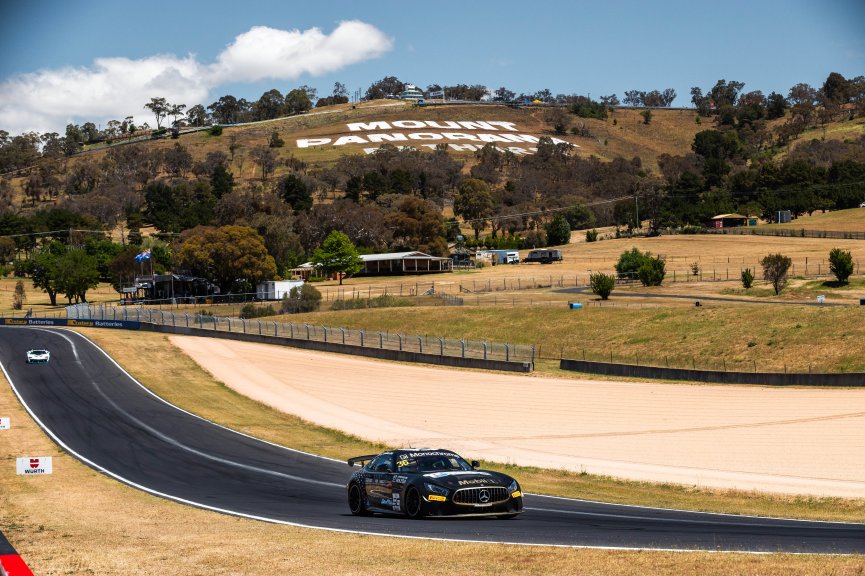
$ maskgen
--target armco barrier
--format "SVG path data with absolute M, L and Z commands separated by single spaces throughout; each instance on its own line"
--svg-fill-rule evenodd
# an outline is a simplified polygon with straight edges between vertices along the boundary
M 560 362 L 560 369 L 586 373 L 641 378 L 661 379 L 728 384 L 751 384 L 775 386 L 826 386 L 849 387 L 865 387 L 865 373 L 816 373 L 812 374 L 798 373 L 734 372 L 658 367 L 563 359 Z
M 531 362 L 520 362 L 441 355 L 398 350 L 360 347 L 348 344 L 244 333 L 218 331 L 198 328 L 145 323 L 141 323 L 141 329 L 166 333 L 238 340 L 243 341 L 279 345 L 321 351 L 369 357 L 388 360 L 434 364 L 454 367 L 473 368 L 517 372 L 531 372 L 533 367 Z

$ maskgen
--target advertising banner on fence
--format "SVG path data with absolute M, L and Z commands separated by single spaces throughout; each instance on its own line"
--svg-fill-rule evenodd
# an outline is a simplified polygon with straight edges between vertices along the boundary
M 0 325 L 15 326 L 57 326 L 80 327 L 108 328 L 123 329 L 140 329 L 140 322 L 136 321 L 116 320 L 87 320 L 56 318 L 0 318 Z
M 18 475 L 37 475 L 52 474 L 53 470 L 52 461 L 52 457 L 25 457 L 16 459 L 16 471 Z

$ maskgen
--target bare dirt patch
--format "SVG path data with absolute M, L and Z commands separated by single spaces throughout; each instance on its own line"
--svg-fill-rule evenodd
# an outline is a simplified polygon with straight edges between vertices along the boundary
M 826 390 L 604 382 L 536 378 L 385 363 L 358 358 L 241 342 L 172 336 L 171 341 L 229 387 L 260 402 L 321 425 L 392 446 L 447 446 L 471 455 L 498 462 L 692 485 L 851 497 L 865 493 L 865 463 L 850 456 L 862 450 L 865 432 L 865 390 Z

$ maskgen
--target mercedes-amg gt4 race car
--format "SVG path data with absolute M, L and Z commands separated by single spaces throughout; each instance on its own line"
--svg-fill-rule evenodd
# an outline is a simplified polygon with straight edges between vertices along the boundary
M 523 511 L 522 489 L 516 480 L 502 473 L 478 469 L 479 463 L 474 460 L 470 463 L 452 451 L 441 449 L 400 449 L 373 455 L 361 456 L 348 459 L 349 466 L 360 464 L 361 468 L 353 473 L 347 485 L 349 507 L 353 515 L 368 515 L 373 513 L 404 514 L 412 518 L 451 516 L 493 516 L 501 518 L 512 518 Z
M 50 359 L 50 353 L 48 350 L 40 349 L 33 349 L 27 351 L 26 355 L 27 363 L 48 363 Z

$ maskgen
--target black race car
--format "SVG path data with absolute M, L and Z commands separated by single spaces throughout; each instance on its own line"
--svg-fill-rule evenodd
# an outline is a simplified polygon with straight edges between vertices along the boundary
M 445 516 L 495 516 L 501 518 L 512 518 L 524 510 L 521 489 L 516 480 L 502 473 L 477 469 L 479 463 L 475 461 L 469 463 L 453 451 L 439 449 L 400 449 L 373 455 L 361 456 L 348 459 L 349 467 L 360 463 L 363 467 L 353 473 L 347 485 L 348 503 L 353 515 L 368 515 L 374 513 L 405 514 L 411 518 Z

